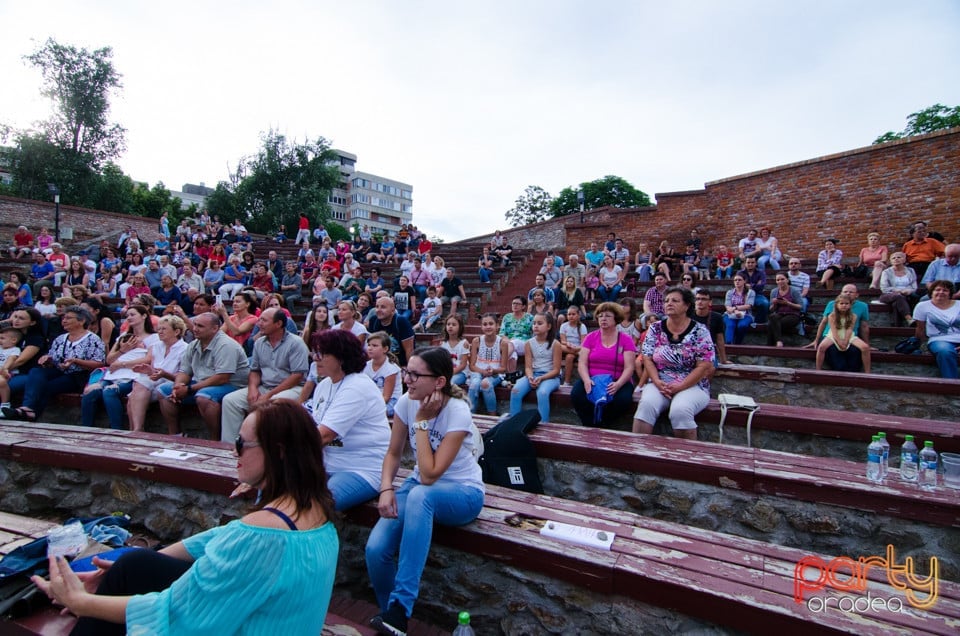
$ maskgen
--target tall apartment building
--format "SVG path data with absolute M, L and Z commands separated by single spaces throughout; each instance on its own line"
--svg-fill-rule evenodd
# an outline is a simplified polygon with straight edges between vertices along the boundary
M 375 233 L 396 235 L 402 224 L 410 224 L 412 220 L 412 186 L 395 180 L 355 170 L 357 155 L 334 149 L 338 156 L 337 162 L 341 175 L 341 187 L 333 190 L 330 197 L 331 214 L 334 221 L 348 228 L 357 223 L 361 226 L 367 225 Z

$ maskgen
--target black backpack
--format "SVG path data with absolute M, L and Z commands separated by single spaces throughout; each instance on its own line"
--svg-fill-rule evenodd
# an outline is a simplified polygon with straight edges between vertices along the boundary
M 539 494 L 544 492 L 538 471 L 536 455 L 533 444 L 526 435 L 541 421 L 538 411 L 532 409 L 523 411 L 498 424 L 483 434 L 484 453 L 479 462 L 483 472 L 483 482 L 491 484 Z

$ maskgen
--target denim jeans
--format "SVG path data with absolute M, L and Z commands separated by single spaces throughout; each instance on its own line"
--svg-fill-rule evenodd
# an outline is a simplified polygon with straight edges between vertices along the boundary
M 766 323 L 768 316 L 770 303 L 769 298 L 761 294 L 757 294 L 755 300 L 753 307 L 753 312 L 754 320 L 758 323 Z
M 781 258 L 781 254 L 779 250 L 772 254 L 771 254 L 770 250 L 764 250 L 762 255 L 758 258 L 757 267 L 759 270 L 763 271 L 768 264 L 775 271 L 780 269 L 779 259 Z
M 336 511 L 344 511 L 370 500 L 377 496 L 377 490 L 358 474 L 345 471 L 338 471 L 328 475 L 328 487 L 333 495 Z
M 621 285 L 616 285 L 608 291 L 607 288 L 601 285 L 597 290 L 597 295 L 600 300 L 604 302 L 609 301 L 616 301 L 622 288 Z
M 467 380 L 467 376 L 466 372 L 460 372 L 453 375 L 451 379 L 451 385 L 461 386 L 466 384 Z
M 495 389 L 502 381 L 502 376 L 496 375 L 485 377 L 478 373 L 471 373 L 469 380 L 468 395 L 474 412 L 477 410 L 479 393 L 482 393 L 487 412 L 492 414 L 497 412 L 497 403 Z M 486 380 L 488 381 L 488 388 L 485 389 L 481 388 L 481 383 Z
M 725 267 L 717 267 L 716 272 L 716 278 L 721 279 L 732 278 L 734 272 L 733 269 L 734 269 L 732 265 Z
M 121 398 L 132 391 L 133 380 L 124 380 L 117 382 L 107 380 L 99 382 L 100 388 L 93 389 L 83 394 L 81 404 L 81 419 L 84 426 L 91 427 L 95 425 L 96 412 L 98 404 L 102 400 L 107 413 L 111 429 L 119 430 L 123 428 L 124 407 Z
M 429 552 L 434 522 L 448 526 L 460 526 L 472 522 L 483 508 L 484 494 L 480 489 L 457 483 L 436 483 L 426 486 L 409 477 L 396 492 L 397 519 L 381 518 L 371 532 L 366 545 L 366 559 L 368 572 L 381 611 L 386 611 L 392 601 L 400 602 L 410 617 L 419 591 L 419 583 Z
M 480 278 L 480 283 L 489 283 L 494 270 L 487 268 L 481 268 L 477 271 Z
M 536 389 L 537 402 L 537 406 L 541 421 L 548 422 L 550 414 L 550 394 L 558 388 L 560 384 L 559 376 L 545 380 L 543 380 Z M 532 388 L 528 378 L 525 376 L 518 380 L 511 392 L 510 403 L 510 416 L 518 414 L 521 410 L 523 398 Z M 539 377 L 546 374 L 546 372 L 534 373 L 534 378 Z
M 960 378 L 958 374 L 958 344 L 946 341 L 934 341 L 928 343 L 928 349 L 935 357 L 942 378 L 956 379 Z
M 86 383 L 90 373 L 84 372 L 65 374 L 57 367 L 33 367 L 28 375 L 23 401 L 23 406 L 31 410 L 39 417 L 45 408 L 50 396 L 66 393 L 81 392 Z
M 746 315 L 742 318 L 738 319 L 734 318 L 728 314 L 724 314 L 723 319 L 725 326 L 725 342 L 733 344 L 741 344 L 750 326 L 754 321 L 752 315 Z

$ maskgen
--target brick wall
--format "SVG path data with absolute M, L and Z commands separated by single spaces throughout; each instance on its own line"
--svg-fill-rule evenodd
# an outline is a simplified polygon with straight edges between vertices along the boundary
M 60 205 L 60 224 L 61 230 L 66 227 L 74 228 L 74 240 L 82 240 L 105 235 L 117 235 L 130 224 L 141 237 L 151 241 L 157 236 L 158 219 L 106 212 L 71 206 Z M 53 234 L 55 222 L 55 203 L 0 196 L 0 244 L 6 245 L 12 241 L 12 237 L 18 225 L 26 225 L 32 234 L 36 235 L 42 227 L 47 227 Z
M 950 242 L 960 242 L 960 127 L 886 144 L 866 147 L 706 183 L 704 190 L 656 194 L 656 207 L 620 210 L 606 207 L 588 212 L 582 225 L 576 215 L 503 231 L 514 246 L 541 249 L 564 246 L 567 251 L 586 249 L 591 241 L 602 242 L 611 230 L 624 239 L 632 253 L 641 241 L 653 248 L 664 238 L 675 247 L 681 246 L 692 228 L 697 228 L 706 246 L 735 245 L 750 227 L 770 226 L 785 252 L 815 259 L 826 237 L 837 237 L 844 254 L 855 257 L 866 243 L 866 233 L 875 230 L 881 233 L 881 242 L 898 249 L 908 238 L 906 228 L 913 220 L 926 220 Z

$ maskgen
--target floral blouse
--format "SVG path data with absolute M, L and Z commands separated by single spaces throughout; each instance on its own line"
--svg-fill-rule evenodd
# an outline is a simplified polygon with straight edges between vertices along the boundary
M 678 341 L 672 342 L 663 321 L 653 322 L 650 326 L 642 345 L 642 355 L 652 358 L 660 377 L 665 383 L 681 382 L 689 375 L 700 361 L 709 361 L 712 365 L 715 357 L 713 341 L 707 327 L 692 320 L 687 329 L 679 337 Z M 709 378 L 705 376 L 696 385 L 709 394 L 710 388 Z

